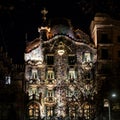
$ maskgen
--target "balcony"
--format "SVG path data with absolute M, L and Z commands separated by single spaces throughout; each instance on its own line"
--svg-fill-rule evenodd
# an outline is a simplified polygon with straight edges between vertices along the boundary
M 85 70 L 90 70 L 92 68 L 93 64 L 92 62 L 83 62 L 82 64 L 82 68 Z
M 48 89 L 49 90 L 53 90 L 53 89 L 56 85 L 57 83 L 55 79 L 47 79 L 45 83 L 45 84 Z
M 49 97 L 45 97 L 44 100 L 44 104 L 49 107 L 52 107 L 56 105 L 57 101 L 58 100 L 54 97 L 50 96 Z
M 40 82 L 38 79 L 32 79 L 30 80 L 29 81 L 29 86 L 33 88 L 37 88 L 35 87 L 39 86 Z

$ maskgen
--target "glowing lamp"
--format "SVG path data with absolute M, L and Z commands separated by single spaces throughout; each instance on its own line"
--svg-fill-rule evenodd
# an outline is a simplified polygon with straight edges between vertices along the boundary
M 61 57 L 65 52 L 65 51 L 61 49 L 62 50 L 58 50 L 58 53 Z
M 58 46 L 57 54 L 58 53 L 61 57 L 65 52 L 64 46 L 62 42 L 60 42 Z

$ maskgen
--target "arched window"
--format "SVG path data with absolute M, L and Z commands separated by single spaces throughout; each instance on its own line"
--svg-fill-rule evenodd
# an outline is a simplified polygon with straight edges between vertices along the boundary
M 83 57 L 82 61 L 85 62 L 90 62 L 92 59 L 92 54 L 89 52 L 87 51 L 83 53 Z
M 40 109 L 38 104 L 33 102 L 34 103 L 31 103 L 28 107 L 28 114 L 29 120 L 34 120 L 32 119 L 37 120 L 40 118 Z

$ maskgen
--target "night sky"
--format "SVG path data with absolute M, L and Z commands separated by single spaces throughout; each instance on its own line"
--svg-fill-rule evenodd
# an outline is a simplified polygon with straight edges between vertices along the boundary
M 50 19 L 56 17 L 65 17 L 71 19 L 72 25 L 76 28 L 82 29 L 85 33 L 89 34 L 89 30 L 90 22 L 93 18 L 95 14 L 95 13 L 99 12 L 106 13 L 115 19 L 120 20 L 120 4 L 119 0 L 70 0 L 72 1 L 66 0 L 17 0 L 0 0 L 0 45 L 3 46 L 4 50 L 8 52 L 8 55 L 12 58 L 14 63 L 24 63 L 24 55 L 25 45 L 26 41 L 31 41 L 35 39 L 39 35 L 37 30 L 39 25 L 40 27 L 42 20 L 41 10 L 45 7 L 48 10 L 47 19 Z M 27 35 L 27 40 L 26 37 L 26 33 Z

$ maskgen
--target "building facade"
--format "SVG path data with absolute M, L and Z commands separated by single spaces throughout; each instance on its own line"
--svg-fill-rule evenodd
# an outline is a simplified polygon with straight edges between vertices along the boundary
M 31 41 L 26 44 L 25 57 L 25 88 L 24 88 L 26 95 L 26 107 L 25 111 L 26 115 L 26 120 L 33 120 L 45 119 L 47 120 L 55 118 L 62 119 L 73 119 L 71 120 L 77 119 L 77 120 L 81 119 L 92 120 L 96 115 L 96 103 L 97 87 L 98 82 L 95 75 L 96 67 L 97 55 L 97 51 L 94 44 L 91 40 L 89 36 L 82 31 L 78 29 L 74 29 L 69 20 L 65 18 L 59 19 L 56 18 L 47 22 L 45 15 L 46 11 L 44 9 L 43 13 L 44 17 L 43 18 L 43 25 L 38 27 L 39 37 Z
M 43 119 L 43 118 L 47 120 L 52 118 L 75 119 L 83 119 L 87 120 L 98 119 L 98 120 L 115 118 L 115 120 L 119 119 L 118 117 L 120 109 L 119 87 L 120 83 L 119 80 L 120 76 L 119 73 L 120 63 L 120 22 L 111 18 L 105 14 L 97 13 L 94 18 L 91 22 L 90 29 L 91 34 L 90 37 L 82 31 L 74 28 L 69 20 L 64 18 L 62 19 L 55 19 L 48 21 L 46 19 L 46 11 L 42 11 L 44 16 L 43 17 L 43 23 L 39 28 L 38 26 L 39 37 L 30 42 L 27 43 L 25 53 L 25 75 L 24 90 L 27 98 L 25 103 L 26 107 L 25 112 L 26 114 L 25 119 Z M 113 100 L 110 96 L 112 90 L 117 92 L 118 96 L 117 100 Z M 108 104 L 106 109 L 106 99 Z

